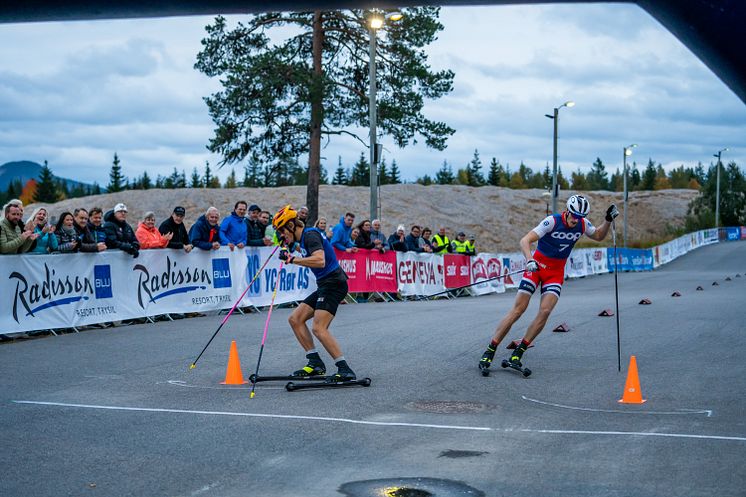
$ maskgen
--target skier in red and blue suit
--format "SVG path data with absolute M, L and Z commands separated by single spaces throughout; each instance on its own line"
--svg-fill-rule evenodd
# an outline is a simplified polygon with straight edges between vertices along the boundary
M 498 325 L 492 340 L 480 360 L 479 367 L 483 372 L 488 370 L 493 360 L 496 349 L 508 333 L 513 325 L 524 313 L 534 292 L 540 287 L 541 299 L 538 314 L 530 324 L 521 342 L 516 348 L 508 361 L 521 368 L 521 359 L 525 351 L 542 330 L 559 299 L 564 279 L 564 270 L 566 261 L 579 238 L 585 235 L 596 241 L 602 241 L 607 235 L 613 220 L 620 214 L 614 203 L 608 207 L 604 222 L 598 227 L 593 226 L 586 218 L 590 210 L 589 201 L 581 195 L 572 195 L 567 202 L 567 208 L 564 212 L 547 217 L 536 227 L 525 235 L 520 241 L 520 249 L 527 261 L 525 270 L 513 306 Z M 537 248 L 532 254 L 531 244 L 538 242 Z

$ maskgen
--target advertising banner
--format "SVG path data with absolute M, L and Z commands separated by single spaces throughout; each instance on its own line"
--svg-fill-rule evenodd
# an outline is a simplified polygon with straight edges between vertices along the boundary
M 397 292 L 396 266 L 397 261 L 395 252 L 389 251 L 382 254 L 378 251 L 362 249 L 355 253 L 348 253 L 335 249 L 339 264 L 348 276 L 348 285 L 350 293 L 367 292 Z
M 498 254 L 481 253 L 471 257 L 471 283 L 475 283 L 497 277 L 503 273 L 503 258 Z M 492 293 L 501 293 L 505 292 L 505 285 L 502 278 L 471 286 L 470 291 L 478 295 L 482 295 Z
M 430 254 L 421 254 L 413 252 L 396 252 L 397 264 L 397 273 L 399 292 L 403 295 L 407 296 L 422 295 L 428 295 L 443 291 L 445 290 L 444 277 L 443 257 Z
M 284 303 L 302 300 L 317 288 L 315 277 L 309 268 L 292 264 L 283 266 L 280 272 L 280 261 L 276 254 L 267 264 L 262 272 L 249 289 L 241 303 L 242 306 L 252 305 L 257 307 L 270 305 L 275 284 L 279 284 L 275 303 Z M 272 252 L 273 247 L 251 247 L 235 253 L 239 260 L 243 261 L 240 273 L 237 273 L 236 296 L 232 300 L 231 305 L 240 295 Z
M 444 283 L 446 288 L 451 289 L 465 286 L 471 284 L 471 269 L 470 256 L 453 254 L 444 254 L 443 260 L 445 271 Z
M 741 231 L 740 227 L 728 227 L 730 228 L 725 228 L 726 238 L 729 241 L 735 241 L 740 239 Z
M 142 250 L 136 259 L 120 251 L 108 251 L 92 254 L 14 255 L 0 257 L 0 279 L 7 282 L 0 297 L 0 329 L 7 333 L 78 326 L 164 314 L 198 312 L 230 308 L 240 296 L 249 281 L 271 253 L 271 248 L 264 247 L 231 251 L 226 248 L 214 251 L 195 250 L 188 254 L 174 250 Z M 278 272 L 280 260 L 274 256 L 245 297 L 241 305 L 265 306 L 270 303 L 275 281 L 279 284 L 276 303 L 301 300 L 317 288 L 310 269 L 291 265 Z
M 741 226 L 740 229 L 740 237 L 742 240 L 746 240 L 746 226 Z
M 614 272 L 618 267 L 618 271 L 645 271 L 653 269 L 653 252 L 649 249 L 631 249 L 617 248 L 617 264 L 614 263 L 614 248 L 607 250 L 607 263 L 610 272 Z

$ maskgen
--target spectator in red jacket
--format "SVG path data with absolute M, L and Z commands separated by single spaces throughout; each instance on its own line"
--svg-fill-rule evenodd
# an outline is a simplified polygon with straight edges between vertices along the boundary
M 152 212 L 146 212 L 136 231 L 136 236 L 140 244 L 140 249 L 145 249 L 166 248 L 173 237 L 173 233 L 161 234 L 155 225 L 155 214 Z

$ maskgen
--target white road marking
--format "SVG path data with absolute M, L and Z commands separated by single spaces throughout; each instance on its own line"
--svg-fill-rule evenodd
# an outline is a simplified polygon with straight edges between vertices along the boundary
M 380 422 L 328 417 L 235 412 L 172 409 L 78 404 L 49 402 L 14 400 L 13 403 L 20 404 L 120 411 L 190 414 L 266 418 L 307 420 L 348 423 L 352 424 L 382 426 L 425 428 L 476 431 L 488 431 L 508 433 L 514 433 L 518 432 L 527 433 L 570 435 L 624 436 L 659 437 L 746 442 L 746 437 L 672 433 L 609 431 L 574 430 L 529 429 L 494 428 L 490 427 L 448 425 L 396 422 Z
M 228 390 L 251 390 L 251 386 L 225 386 L 221 387 L 215 386 L 210 386 L 192 385 L 188 384 L 184 381 L 178 380 L 169 380 L 166 382 L 158 382 L 161 383 L 166 383 L 177 386 L 191 388 L 207 389 Z M 260 390 L 284 390 L 285 387 L 262 386 Z
M 677 411 L 642 411 L 620 410 L 599 409 L 571 406 L 548 402 L 521 396 L 524 400 L 536 403 L 560 408 L 583 411 L 598 412 L 610 413 L 629 414 L 667 415 L 700 414 L 706 414 L 707 417 L 711 417 L 713 411 L 702 409 L 698 410 L 692 409 L 681 409 Z
M 161 413 L 176 413 L 208 415 L 288 419 L 324 421 L 331 422 L 340 422 L 354 424 L 382 426 L 395 426 L 474 431 L 494 431 L 489 427 L 481 427 L 467 426 L 393 422 L 380 422 L 328 417 L 293 415 L 213 411 L 191 410 L 156 408 L 92 405 L 49 402 L 25 401 L 12 401 L 17 404 L 24 404 L 92 409 L 122 411 L 154 412 Z

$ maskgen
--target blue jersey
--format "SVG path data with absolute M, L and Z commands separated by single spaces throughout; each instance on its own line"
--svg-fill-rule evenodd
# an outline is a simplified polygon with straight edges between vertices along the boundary
M 575 244 L 583 234 L 592 235 L 597 230 L 587 219 L 581 219 L 572 229 L 565 223 L 561 213 L 546 217 L 533 231 L 539 236 L 537 251 L 547 257 L 554 259 L 566 260 L 569 256 Z
M 317 280 L 325 277 L 340 267 L 331 243 L 327 240 L 322 231 L 316 228 L 304 228 L 299 244 L 299 251 L 304 258 L 322 248 L 324 252 L 325 264 L 324 268 L 310 268 Z M 320 236 L 317 237 L 313 234 L 309 237 L 306 236 L 312 233 L 316 233 Z

